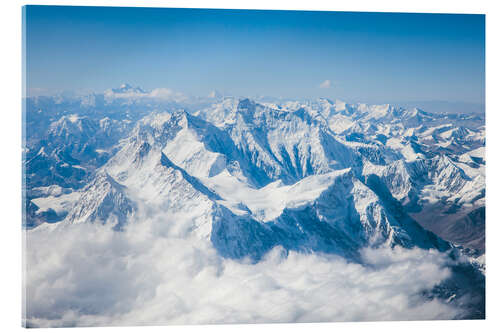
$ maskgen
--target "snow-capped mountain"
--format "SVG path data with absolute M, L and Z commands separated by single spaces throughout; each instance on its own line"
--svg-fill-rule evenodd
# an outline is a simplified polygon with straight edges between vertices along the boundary
M 117 229 L 121 229 L 126 222 L 129 215 L 133 213 L 135 204 L 127 196 L 124 186 L 118 183 L 110 176 L 104 172 L 96 175 L 95 180 L 84 188 L 76 203 L 72 208 L 66 218 L 67 223 L 84 223 L 89 222 L 93 223 L 97 222 L 105 224 L 106 223 L 112 224 Z
M 463 238 L 463 229 L 471 230 L 472 240 L 457 243 L 482 251 L 484 247 L 477 241 L 485 236 L 480 231 L 484 221 L 484 157 L 484 126 L 480 116 L 432 114 L 418 109 L 408 110 L 388 105 L 354 105 L 325 99 L 309 102 L 260 103 L 249 99 L 213 97 L 210 104 L 187 104 L 185 108 L 167 107 L 161 112 L 150 106 L 150 111 L 131 116 L 131 111 L 142 103 L 137 99 L 152 93 L 124 84 L 118 88 L 105 91 L 104 96 L 131 102 L 130 109 L 119 116 L 98 115 L 85 103 L 71 114 L 51 115 L 44 138 L 28 138 L 27 187 L 31 207 L 27 224 L 33 227 L 44 220 L 41 214 L 50 210 L 40 190 L 41 186 L 58 185 L 77 196 L 73 207 L 66 202 L 64 210 L 46 222 L 61 221 L 68 223 L 99 220 L 104 224 L 110 215 L 121 228 L 132 221 L 129 216 L 162 209 L 186 220 L 186 230 L 204 230 L 198 234 L 210 240 L 223 255 L 238 257 L 249 255 L 256 259 L 277 244 L 286 248 L 339 253 L 355 259 L 357 249 L 368 244 L 392 243 L 407 246 L 447 248 L 446 244 L 423 227 L 452 242 Z M 262 245 L 255 247 L 256 237 Z M 439 219 L 430 218 L 430 211 Z
M 324 170 L 310 168 L 310 174 L 300 174 L 285 160 L 290 156 L 286 149 L 267 149 L 252 141 L 253 154 L 247 154 L 249 144 L 243 146 L 243 140 L 231 139 L 231 134 L 185 112 L 155 114 L 142 119 L 131 132 L 131 136 L 121 142 L 121 149 L 99 170 L 107 176 L 100 175 L 95 182 L 83 189 L 83 195 L 65 219 L 69 222 L 81 221 L 86 218 L 90 221 L 110 214 L 109 204 L 102 206 L 101 202 L 123 205 L 114 215 L 121 211 L 125 214 L 134 211 L 128 198 L 151 211 L 164 211 L 186 220 L 185 230 L 190 229 L 211 242 L 222 255 L 235 258 L 249 256 L 256 260 L 276 245 L 290 249 L 341 254 L 354 260 L 359 249 L 370 244 L 397 244 L 409 247 L 417 245 L 423 248 L 447 248 L 446 244 L 422 228 L 413 220 L 395 218 L 384 206 L 375 193 L 358 179 L 352 168 L 337 169 L 337 161 L 328 163 L 327 155 L 322 151 L 316 156 L 309 153 L 303 155 L 302 160 L 314 159 L 303 164 L 324 165 Z M 281 119 L 282 114 L 277 113 L 275 119 L 272 113 L 268 122 L 278 122 L 275 127 L 295 121 L 294 127 L 303 126 L 303 115 L 289 114 L 297 119 Z M 345 163 L 345 157 L 355 153 L 345 147 L 340 152 L 341 163 Z M 240 105 L 237 113 L 249 111 Z M 255 165 L 265 172 L 261 174 L 255 172 Z M 304 149 L 307 153 L 312 151 L 312 144 Z M 121 225 L 125 215 L 117 219 Z M 266 157 L 259 160 L 259 153 Z M 295 147 L 296 155 L 301 148 Z M 294 182 L 292 176 L 300 179 Z M 246 123 L 240 126 L 250 127 Z

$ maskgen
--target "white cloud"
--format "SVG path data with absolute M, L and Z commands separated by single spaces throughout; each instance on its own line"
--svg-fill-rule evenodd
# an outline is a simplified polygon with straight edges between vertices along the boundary
M 331 81 L 328 79 L 324 81 L 319 85 L 319 88 L 326 89 L 326 88 L 330 88 L 332 85 Z
M 169 101 L 174 101 L 178 102 L 183 101 L 187 98 L 185 95 L 179 92 L 174 91 L 168 88 L 156 88 L 151 91 L 141 91 L 132 89 L 127 91 L 121 92 L 115 92 L 112 90 L 106 90 L 104 93 L 105 98 L 109 100 L 122 98 L 125 99 L 138 99 L 149 98 L 158 100 Z
M 161 218 L 134 223 L 124 232 L 113 232 L 108 227 L 90 224 L 50 226 L 52 230 L 41 228 L 27 232 L 27 259 L 26 292 L 28 324 L 32 326 L 70 326 L 211 323 L 303 322 L 428 319 L 452 319 L 458 314 L 459 310 L 438 300 L 425 301 L 418 296 L 420 291 L 431 288 L 450 276 L 450 270 L 446 268 L 447 256 L 436 251 L 395 249 L 364 250 L 363 255 L 367 265 L 346 262 L 342 257 L 290 252 L 287 257 L 282 249 L 276 248 L 262 261 L 254 265 L 221 258 L 206 239 L 176 237 L 174 221 Z
M 157 88 L 153 90 L 148 94 L 148 97 L 158 99 L 170 100 L 181 101 L 185 99 L 185 97 L 182 93 L 176 92 L 170 89 L 166 88 Z

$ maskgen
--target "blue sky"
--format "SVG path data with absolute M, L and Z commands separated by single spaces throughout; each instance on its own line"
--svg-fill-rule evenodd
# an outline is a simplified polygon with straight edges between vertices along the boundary
M 331 12 L 209 10 L 133 8 L 28 6 L 26 10 L 26 37 L 27 87 L 32 90 L 103 90 L 126 82 L 148 89 L 163 87 L 194 95 L 206 95 L 214 89 L 238 96 L 268 95 L 277 97 L 306 98 L 327 97 L 356 102 L 430 101 L 434 100 L 483 104 L 484 99 L 485 61 L 484 15 L 410 14 Z

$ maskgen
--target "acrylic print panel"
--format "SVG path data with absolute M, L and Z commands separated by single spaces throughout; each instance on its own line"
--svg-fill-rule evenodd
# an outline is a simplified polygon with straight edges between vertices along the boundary
M 24 6 L 25 71 L 23 180 L 24 196 L 24 325 L 31 327 L 152 325 L 183 324 L 479 319 L 485 318 L 485 220 L 484 15 L 471 15 L 85 7 Z

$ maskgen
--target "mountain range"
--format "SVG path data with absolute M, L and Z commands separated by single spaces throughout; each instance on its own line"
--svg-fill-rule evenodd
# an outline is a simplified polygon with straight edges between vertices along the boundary
M 256 226 L 250 232 L 263 232 L 269 240 L 267 249 L 289 237 L 301 238 L 294 234 L 321 225 L 329 230 L 315 230 L 322 237 L 331 232 L 346 242 L 346 251 L 374 239 L 405 244 L 432 245 L 427 230 L 450 242 L 473 250 L 480 254 L 484 253 L 485 137 L 484 116 L 468 114 L 434 114 L 418 109 L 404 109 L 389 105 L 354 105 L 323 99 L 304 103 L 292 101 L 276 104 L 232 97 L 200 100 L 182 105 L 167 99 L 152 104 L 151 93 L 125 84 L 102 95 L 85 96 L 66 100 L 55 97 L 27 99 L 25 164 L 27 203 L 26 227 L 31 228 L 45 222 L 74 223 L 87 216 L 98 217 L 105 223 L 111 213 L 123 224 L 127 223 L 126 215 L 135 212 L 133 201 L 154 202 L 163 209 L 180 210 L 204 202 L 211 210 L 199 213 L 219 228 L 233 224 Z M 303 247 L 331 251 L 338 247 L 306 233 Z M 320 207 L 332 205 L 335 201 L 338 211 L 322 211 Z M 302 226 L 298 215 L 306 213 L 309 226 Z M 191 203 L 181 193 L 200 201 Z M 289 224 L 293 219 L 300 222 L 292 229 Z M 83 205 L 79 198 L 87 198 L 89 205 Z M 221 244 L 212 233 L 213 244 Z M 94 204 L 103 200 L 103 207 Z M 92 106 L 84 102 L 93 99 Z
M 69 98 L 57 97 L 36 97 L 25 100 L 25 124 L 24 171 L 25 203 L 24 228 L 29 229 L 83 223 L 109 224 L 117 233 L 146 217 L 167 215 L 178 222 L 174 234 L 182 238 L 191 237 L 210 244 L 221 257 L 257 263 L 274 247 L 281 246 L 287 251 L 310 252 L 338 255 L 351 262 L 362 262 L 360 251 L 367 247 L 394 246 L 449 251 L 470 257 L 475 273 L 464 275 L 463 283 L 484 279 L 479 272 L 484 270 L 485 212 L 485 122 L 482 114 L 437 114 L 418 109 L 407 109 L 391 105 L 350 104 L 329 100 L 268 102 L 216 95 L 190 100 L 173 93 L 147 91 L 127 85 L 103 93 Z M 435 291 L 444 298 L 456 286 Z

